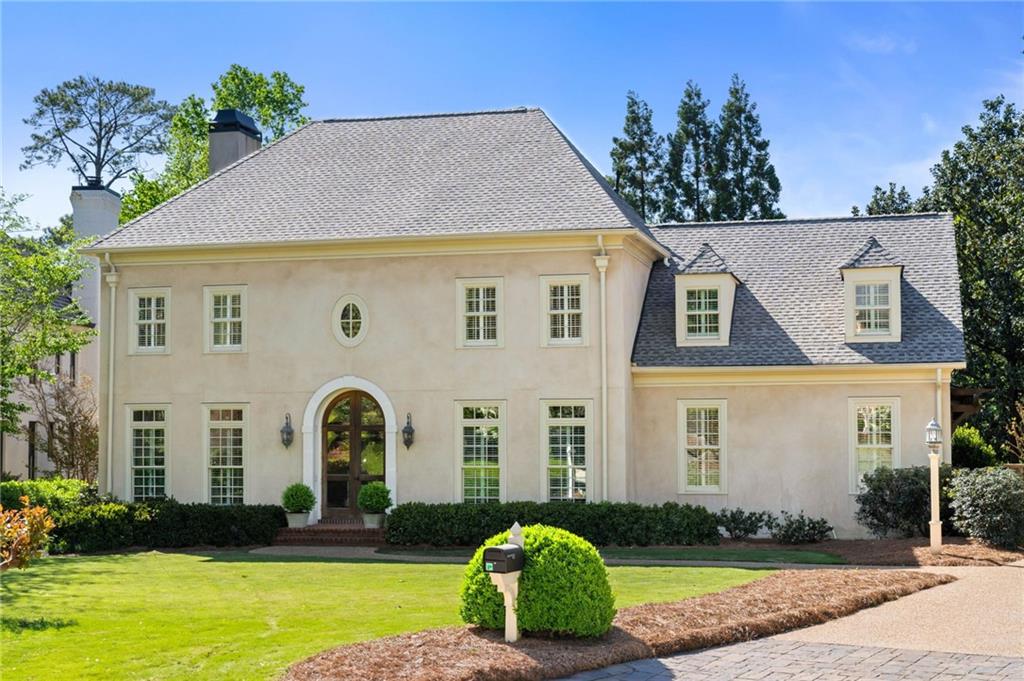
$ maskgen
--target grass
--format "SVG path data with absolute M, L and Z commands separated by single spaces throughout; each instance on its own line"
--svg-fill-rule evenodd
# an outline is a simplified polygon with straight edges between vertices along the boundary
M 607 547 L 600 549 L 601 555 L 606 558 L 621 560 L 652 560 L 732 561 L 747 562 L 820 564 L 846 564 L 846 560 L 840 556 L 829 553 L 799 549 L 753 548 L 737 548 L 709 546 L 697 547 Z M 443 558 L 460 557 L 469 558 L 472 554 L 474 549 L 460 548 L 389 548 L 378 549 L 377 553 L 396 555 L 411 555 Z
M 0 632 L 4 681 L 39 679 L 271 679 L 279 676 L 288 664 L 335 645 L 458 623 L 458 594 L 463 568 L 457 564 L 420 564 L 279 557 L 227 551 L 199 553 L 148 553 L 45 559 L 27 569 L 5 572 L 2 582 L 2 628 Z M 619 608 L 646 602 L 671 601 L 719 591 L 767 575 L 768 571 L 715 568 L 652 567 L 612 567 L 608 570 Z

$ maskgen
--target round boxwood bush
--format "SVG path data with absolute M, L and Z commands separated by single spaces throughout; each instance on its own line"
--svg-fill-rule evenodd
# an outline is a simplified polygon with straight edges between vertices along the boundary
M 562 529 L 543 525 L 531 525 L 523 528 L 525 563 L 519 582 L 517 609 L 520 631 L 549 635 L 585 637 L 600 636 L 609 630 L 616 611 L 605 565 L 594 546 L 580 537 Z M 510 533 L 506 531 L 489 538 L 476 552 L 466 569 L 461 594 L 462 603 L 460 613 L 464 622 L 501 630 L 504 626 L 504 608 L 502 596 L 483 569 L 482 558 L 484 547 L 507 543 Z
M 314 506 L 316 501 L 314 493 L 310 487 L 302 483 L 293 483 L 286 488 L 282 495 L 282 505 L 287 512 L 292 513 L 307 513 L 311 511 Z
M 951 489 L 954 525 L 970 537 L 1007 548 L 1013 548 L 1024 544 L 1024 480 L 1011 470 L 1004 468 L 981 468 L 977 469 L 964 469 L 957 471 L 952 480 Z
M 357 499 L 357 504 L 360 510 L 365 513 L 374 514 L 384 513 L 392 504 L 390 495 L 390 491 L 383 482 L 375 481 L 364 485 L 360 488 Z

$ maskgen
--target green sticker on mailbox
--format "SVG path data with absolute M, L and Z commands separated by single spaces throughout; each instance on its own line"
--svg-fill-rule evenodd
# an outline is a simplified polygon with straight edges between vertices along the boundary
M 485 571 L 492 571 L 493 569 L 493 563 L 491 562 L 486 562 L 485 565 Z

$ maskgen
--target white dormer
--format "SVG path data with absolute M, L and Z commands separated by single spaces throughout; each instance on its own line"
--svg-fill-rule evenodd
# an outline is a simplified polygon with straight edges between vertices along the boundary
M 845 337 L 847 343 L 901 342 L 901 284 L 903 268 L 881 244 L 872 235 L 852 258 L 839 268 L 844 282 L 844 303 Z
M 693 258 L 684 265 L 676 261 L 678 269 L 675 275 L 676 327 L 676 343 L 678 347 L 721 346 L 729 345 L 733 307 L 738 280 L 729 270 L 722 258 L 705 242 Z

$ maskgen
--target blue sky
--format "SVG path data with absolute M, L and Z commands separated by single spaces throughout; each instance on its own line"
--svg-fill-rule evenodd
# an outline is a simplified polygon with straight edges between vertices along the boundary
M 669 133 L 685 81 L 695 79 L 718 112 L 733 72 L 741 74 L 757 104 L 782 186 L 782 209 L 792 217 L 847 214 L 852 203 L 864 203 L 874 184 L 895 180 L 918 192 L 942 149 L 958 139 L 960 126 L 976 121 L 982 100 L 1000 93 L 1024 103 L 1024 4 L 798 4 L 405 4 L 11 3 L 2 3 L 2 182 L 6 192 L 32 194 L 23 211 L 44 225 L 71 209 L 67 197 L 75 177 L 64 168 L 17 169 L 30 131 L 22 122 L 37 91 L 82 73 L 149 85 L 173 103 L 194 92 L 208 96 L 210 83 L 234 61 L 258 70 L 282 69 L 307 88 L 308 114 L 316 118 L 486 109 L 523 105 L 542 106 L 595 164 L 607 171 L 610 138 L 621 131 L 625 92 L 632 87 L 653 106 L 658 130 Z

